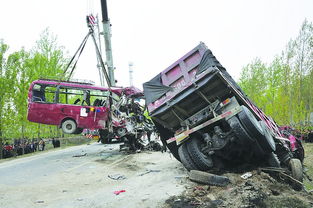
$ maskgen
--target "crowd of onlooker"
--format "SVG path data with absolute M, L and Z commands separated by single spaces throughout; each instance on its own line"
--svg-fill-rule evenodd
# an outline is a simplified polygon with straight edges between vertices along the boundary
M 46 146 L 46 141 L 42 139 L 35 139 L 31 140 L 25 139 L 14 139 L 13 143 L 11 144 L 10 145 L 7 141 L 6 143 L 1 146 L 3 146 L 2 151 L 3 158 L 7 158 L 25 154 L 32 153 L 38 151 L 44 151 Z M 60 140 L 58 139 L 54 139 L 54 137 L 51 141 L 54 148 L 59 147 L 60 147 Z

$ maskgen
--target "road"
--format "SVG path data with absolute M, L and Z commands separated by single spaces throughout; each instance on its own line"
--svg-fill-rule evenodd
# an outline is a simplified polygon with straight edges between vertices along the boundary
M 181 179 L 186 176 L 186 172 L 181 164 L 167 153 L 155 152 L 143 152 L 136 154 L 127 154 L 119 151 L 119 144 L 114 144 L 106 145 L 94 143 L 93 144 L 77 146 L 48 152 L 43 152 L 30 157 L 26 157 L 0 163 L 0 207 L 10 208 L 21 207 L 25 208 L 30 207 L 55 207 L 59 208 L 80 207 L 98 208 L 105 207 L 162 207 L 165 200 L 171 196 L 178 195 L 184 190 L 184 184 Z M 115 180 L 108 177 L 108 175 L 115 175 L 119 174 L 126 177 L 125 179 Z M 116 196 L 113 191 L 124 190 L 126 191 Z

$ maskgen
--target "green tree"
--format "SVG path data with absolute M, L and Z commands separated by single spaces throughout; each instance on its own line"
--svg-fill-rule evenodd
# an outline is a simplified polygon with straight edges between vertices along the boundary
M 313 93 L 312 89 L 313 81 L 313 24 L 305 20 L 302 25 L 299 34 L 296 38 L 289 41 L 285 50 L 268 65 L 264 64 L 260 59 L 256 59 L 242 69 L 239 84 L 247 94 L 260 108 L 264 110 L 266 114 L 270 115 L 280 124 L 291 124 L 299 128 L 308 123 L 313 110 Z
M 1 149 L 0 156 L 0 160 L 2 157 L 2 153 L 3 135 L 3 123 L 4 119 L 3 115 L 4 111 L 3 112 L 4 107 L 6 91 L 5 88 L 7 85 L 7 72 L 5 69 L 5 61 L 6 63 L 5 54 L 8 49 L 8 45 L 7 45 L 2 41 L 4 40 L 0 40 L 0 90 L 1 88 L 0 93 L 0 151 Z
M 1 98 L 0 103 L 0 138 L 33 138 L 37 136 L 46 137 L 54 136 L 51 134 L 59 134 L 59 130 L 53 129 L 49 126 L 32 123 L 27 121 L 27 108 L 28 90 L 31 82 L 39 78 L 56 79 L 62 77 L 66 79 L 66 77 L 63 73 L 68 61 L 63 47 L 58 46 L 56 37 L 46 29 L 41 35 L 35 46 L 32 50 L 28 51 L 24 49 L 12 53 L 7 56 L 5 55 L 9 47 L 1 41 L 0 44 L 0 85 L 1 89 L 0 94 Z

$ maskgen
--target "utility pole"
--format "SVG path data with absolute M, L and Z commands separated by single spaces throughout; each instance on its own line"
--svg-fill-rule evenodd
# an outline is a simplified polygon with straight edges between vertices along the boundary
M 133 86 L 133 63 L 131 62 L 130 61 L 128 65 L 129 67 L 129 85 L 132 86 Z
M 111 86 L 115 86 L 114 69 L 113 63 L 113 59 L 111 43 L 111 26 L 110 21 L 108 17 L 107 2 L 106 0 L 101 0 L 102 18 L 103 27 L 103 31 L 105 47 L 106 59 L 106 63 L 108 67 L 108 73 L 110 81 Z

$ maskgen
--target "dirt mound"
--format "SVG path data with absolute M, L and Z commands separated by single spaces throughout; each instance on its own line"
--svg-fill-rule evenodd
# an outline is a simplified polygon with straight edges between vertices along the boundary
M 313 196 L 310 194 L 303 191 L 296 191 L 289 185 L 280 181 L 263 172 L 252 171 L 252 176 L 247 179 L 240 178 L 242 174 L 229 173 L 225 174 L 232 182 L 226 187 L 221 187 L 202 185 L 190 182 L 184 193 L 180 196 L 172 197 L 166 201 L 166 205 L 164 207 L 178 208 L 197 207 L 195 208 L 214 207 L 225 207 L 252 208 L 257 207 L 264 208 L 268 207 L 277 208 L 306 208 L 313 207 Z

